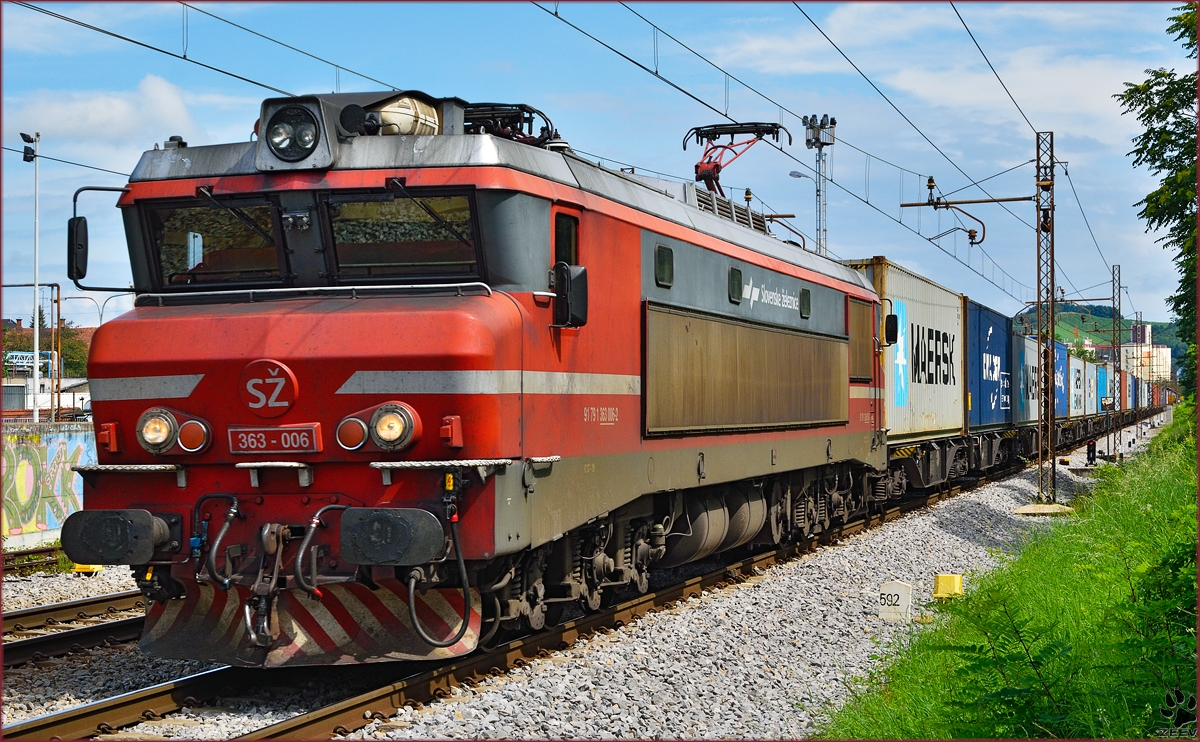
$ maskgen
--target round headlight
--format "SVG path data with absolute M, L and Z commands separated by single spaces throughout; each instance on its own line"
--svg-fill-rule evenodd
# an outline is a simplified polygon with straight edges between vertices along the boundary
M 285 150 L 291 145 L 294 134 L 293 126 L 285 122 L 279 122 L 274 125 L 270 131 L 269 137 L 272 148 L 278 150 Z
M 163 409 L 152 409 L 145 411 L 138 422 L 137 437 L 143 448 L 152 453 L 158 454 L 167 451 L 175 444 L 179 428 L 177 421 L 171 413 Z
M 399 404 L 386 404 L 376 409 L 371 419 L 369 427 L 371 438 L 378 447 L 385 450 L 397 450 L 405 446 L 412 441 L 415 427 L 414 421 L 409 410 Z
M 268 146 L 275 155 L 284 161 L 298 161 L 310 155 L 319 141 L 320 133 L 318 122 L 313 114 L 305 107 L 290 105 L 282 108 L 272 115 L 266 127 Z
M 381 440 L 388 443 L 393 443 L 401 438 L 406 431 L 407 426 L 403 418 L 398 413 L 390 412 L 379 416 L 375 423 L 374 430 L 377 437 Z

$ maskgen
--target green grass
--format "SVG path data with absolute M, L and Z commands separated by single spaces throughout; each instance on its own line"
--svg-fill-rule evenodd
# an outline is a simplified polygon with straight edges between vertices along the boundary
M 1166 693 L 1177 687 L 1188 694 L 1196 689 L 1196 448 L 1194 407 L 1177 406 L 1174 423 L 1158 435 L 1147 452 L 1120 467 L 1104 466 L 1092 494 L 1075 502 L 1077 515 L 1031 537 L 1015 559 L 977 579 L 964 597 L 938 607 L 936 625 L 910 635 L 878 672 L 873 673 L 821 731 L 821 736 L 841 738 L 1064 737 L 1147 737 L 1170 725 L 1159 712 Z

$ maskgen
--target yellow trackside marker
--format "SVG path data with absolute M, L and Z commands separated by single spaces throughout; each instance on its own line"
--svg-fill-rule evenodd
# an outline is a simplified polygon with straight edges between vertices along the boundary
M 451 473 L 445 473 L 445 491 L 452 491 L 453 489 L 454 475 Z
M 962 575 L 954 574 L 939 574 L 935 576 L 933 598 L 947 598 L 959 596 L 963 595 L 963 579 Z

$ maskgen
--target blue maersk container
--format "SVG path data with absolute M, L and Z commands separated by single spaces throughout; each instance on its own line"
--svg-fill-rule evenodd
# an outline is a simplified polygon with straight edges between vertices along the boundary
M 1109 386 L 1108 377 L 1108 367 L 1107 363 L 1102 363 L 1097 365 L 1097 410 L 1099 414 L 1104 414 L 1108 411 L 1104 409 L 1103 404 L 1104 399 L 1112 397 L 1112 391 Z
M 968 425 L 971 430 L 992 429 L 1009 426 L 1012 421 L 1012 378 L 1010 370 L 1011 344 L 1011 320 L 1007 316 L 963 297 L 966 303 L 967 329 Z
M 1069 408 L 1068 367 L 1068 351 L 1067 346 L 1055 341 L 1055 361 L 1054 374 L 1055 396 L 1055 417 L 1064 419 L 1068 418 Z

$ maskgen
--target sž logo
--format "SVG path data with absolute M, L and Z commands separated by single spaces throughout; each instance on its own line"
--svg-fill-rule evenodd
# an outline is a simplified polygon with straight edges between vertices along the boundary
M 294 404 L 298 394 L 298 384 L 293 373 L 286 365 L 271 359 L 261 359 L 248 364 L 241 374 L 238 384 L 239 394 L 242 400 L 252 412 L 262 417 L 276 417 L 282 415 Z

